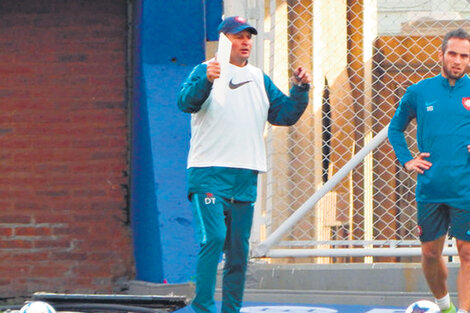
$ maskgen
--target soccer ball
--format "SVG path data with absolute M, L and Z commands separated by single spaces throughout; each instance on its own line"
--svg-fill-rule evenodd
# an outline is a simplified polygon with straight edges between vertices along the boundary
M 419 301 L 412 303 L 405 311 L 405 313 L 440 313 L 440 310 L 437 304 L 431 301 L 425 300 L 419 300 Z
M 52 306 L 45 302 L 41 301 L 31 301 L 33 302 L 29 302 L 20 309 L 19 313 L 56 313 L 55 309 Z

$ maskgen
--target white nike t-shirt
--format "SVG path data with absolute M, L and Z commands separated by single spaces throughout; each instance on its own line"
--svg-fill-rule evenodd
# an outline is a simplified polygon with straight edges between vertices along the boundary
M 191 121 L 192 136 L 188 158 L 188 167 L 205 167 L 216 166 L 251 169 L 263 172 L 267 171 L 265 146 L 263 135 L 269 108 L 269 103 L 264 84 L 264 76 L 261 70 L 249 64 L 243 67 L 238 67 L 230 64 L 228 68 L 227 82 L 225 89 L 224 97 L 221 102 L 214 100 L 211 93 L 198 112 L 192 114 Z

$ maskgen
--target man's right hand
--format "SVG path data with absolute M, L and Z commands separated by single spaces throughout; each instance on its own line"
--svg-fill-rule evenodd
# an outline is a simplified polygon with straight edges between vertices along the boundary
M 207 73 L 206 71 L 207 79 L 212 83 L 213 83 L 215 79 L 219 78 L 220 77 L 220 73 L 221 67 L 220 69 L 220 64 L 218 61 L 214 60 L 207 63 Z
M 418 174 L 423 174 L 425 170 L 428 170 L 432 165 L 432 163 L 424 159 L 430 157 L 430 153 L 424 152 L 422 153 L 421 153 L 415 158 L 409 161 L 404 164 L 405 169 L 409 171 L 414 171 L 420 173 Z

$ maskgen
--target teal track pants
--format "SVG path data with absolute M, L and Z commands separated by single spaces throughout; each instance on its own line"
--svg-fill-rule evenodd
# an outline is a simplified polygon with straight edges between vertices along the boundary
M 191 307 L 198 313 L 217 313 L 214 298 L 218 263 L 223 252 L 225 254 L 225 264 L 223 272 L 222 301 L 222 313 L 239 313 L 242 304 L 249 249 L 249 240 L 253 218 L 254 204 L 250 202 L 232 202 L 220 197 L 207 193 L 205 194 L 193 194 L 192 199 L 196 232 L 200 245 L 196 269 L 196 294 Z

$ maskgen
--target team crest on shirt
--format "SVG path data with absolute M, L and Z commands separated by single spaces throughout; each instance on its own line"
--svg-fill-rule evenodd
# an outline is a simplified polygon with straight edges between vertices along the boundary
M 465 109 L 470 111 L 470 97 L 463 97 L 462 99 L 462 103 Z
M 422 236 L 423 232 L 422 227 L 419 225 L 417 225 L 418 233 L 419 236 Z

